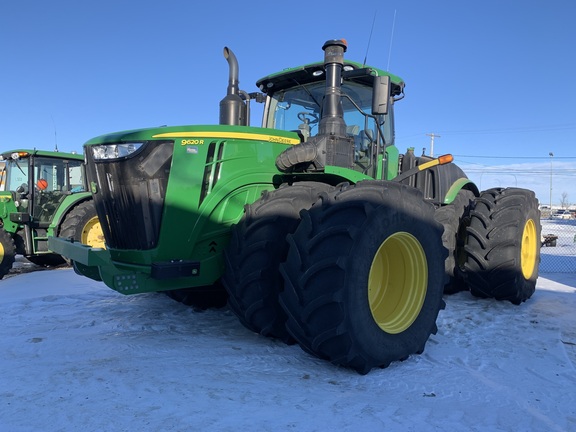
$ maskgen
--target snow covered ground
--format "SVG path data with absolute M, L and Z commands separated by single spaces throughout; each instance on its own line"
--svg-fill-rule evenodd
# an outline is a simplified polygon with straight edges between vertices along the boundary
M 489 300 L 479 300 L 464 292 L 446 298 L 447 306 L 438 319 L 439 332 L 429 340 L 424 353 L 363 376 L 307 355 L 297 346 L 290 346 L 248 332 L 227 309 L 196 312 L 158 293 L 125 297 L 96 282 L 75 275 L 71 269 L 55 269 L 18 274 L 0 281 L 0 431 L 40 431 L 452 431 L 576 431 L 576 273 L 546 273 L 540 277 L 535 295 L 521 306 Z

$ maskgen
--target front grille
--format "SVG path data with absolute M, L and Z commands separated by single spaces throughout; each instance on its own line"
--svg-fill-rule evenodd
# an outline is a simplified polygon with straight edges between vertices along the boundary
M 158 240 L 165 197 L 173 151 L 173 141 L 146 141 L 138 151 L 126 157 L 112 160 L 95 160 L 88 146 L 86 153 L 87 159 L 87 176 L 90 183 L 95 182 L 98 190 L 94 195 L 94 201 L 108 248 L 146 250 L 156 247 Z

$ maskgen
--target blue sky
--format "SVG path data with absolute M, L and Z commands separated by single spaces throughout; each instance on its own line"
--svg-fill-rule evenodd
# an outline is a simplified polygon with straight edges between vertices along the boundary
M 113 131 L 162 125 L 218 123 L 218 105 L 227 90 L 228 67 L 221 50 L 228 45 L 236 54 L 240 67 L 240 87 L 254 92 L 257 79 L 281 69 L 323 59 L 322 45 L 327 39 L 344 38 L 349 42 L 346 58 L 381 67 L 401 76 L 406 82 L 406 97 L 396 105 L 396 138 L 401 152 L 410 146 L 430 152 L 430 132 L 440 136 L 434 140 L 434 155 L 454 153 L 456 161 L 481 188 L 515 186 L 534 189 L 543 205 L 550 203 L 550 174 L 552 170 L 552 201 L 557 204 L 565 192 L 569 203 L 576 203 L 576 153 L 574 146 L 576 135 L 575 81 L 576 3 L 572 0 L 397 1 L 369 0 L 357 4 L 338 0 L 309 2 L 231 1 L 196 2 L 181 0 L 100 0 L 96 2 L 31 0 L 26 2 L 3 2 L 0 8 L 0 150 L 28 147 L 82 152 L 82 144 L 92 137 Z

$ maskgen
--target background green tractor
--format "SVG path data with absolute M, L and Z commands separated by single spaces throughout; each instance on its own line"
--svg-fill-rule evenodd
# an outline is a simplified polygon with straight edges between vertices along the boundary
M 443 294 L 469 288 L 477 296 L 502 298 L 518 304 L 533 295 L 538 271 L 540 227 L 537 200 L 532 192 L 522 189 L 495 189 L 481 193 L 447 154 L 438 158 L 414 155 L 413 149 L 401 155 L 394 143 L 393 105 L 404 96 L 404 81 L 378 68 L 344 60 L 345 40 L 330 40 L 323 45 L 324 60 L 260 78 L 257 93 L 242 92 L 238 86 L 238 62 L 230 49 L 223 49 L 230 71 L 227 95 L 220 103 L 220 124 L 155 128 L 122 132 L 94 138 L 85 144 L 87 173 L 106 241 L 105 251 L 51 237 L 50 248 L 73 260 L 76 271 L 125 294 L 162 291 L 185 303 L 200 306 L 221 305 L 224 298 L 242 323 L 254 332 L 297 343 L 308 353 L 364 373 L 422 351 L 430 335 L 436 332 L 437 313 L 444 307 Z M 250 101 L 265 102 L 262 127 L 249 127 Z
M 0 155 L 3 164 L 0 174 L 3 189 L 0 193 L 0 279 L 12 269 L 16 254 L 21 254 L 35 264 L 50 266 L 65 263 L 64 258 L 48 250 L 48 235 L 62 235 L 93 246 L 103 247 L 104 241 L 91 194 L 87 190 L 82 155 L 67 153 L 23 149 L 5 152 Z

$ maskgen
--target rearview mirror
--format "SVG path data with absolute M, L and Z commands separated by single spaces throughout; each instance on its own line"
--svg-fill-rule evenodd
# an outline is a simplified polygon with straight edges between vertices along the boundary
M 388 113 L 388 106 L 390 98 L 390 76 L 375 76 L 373 85 L 372 106 L 372 115 L 384 115 Z

